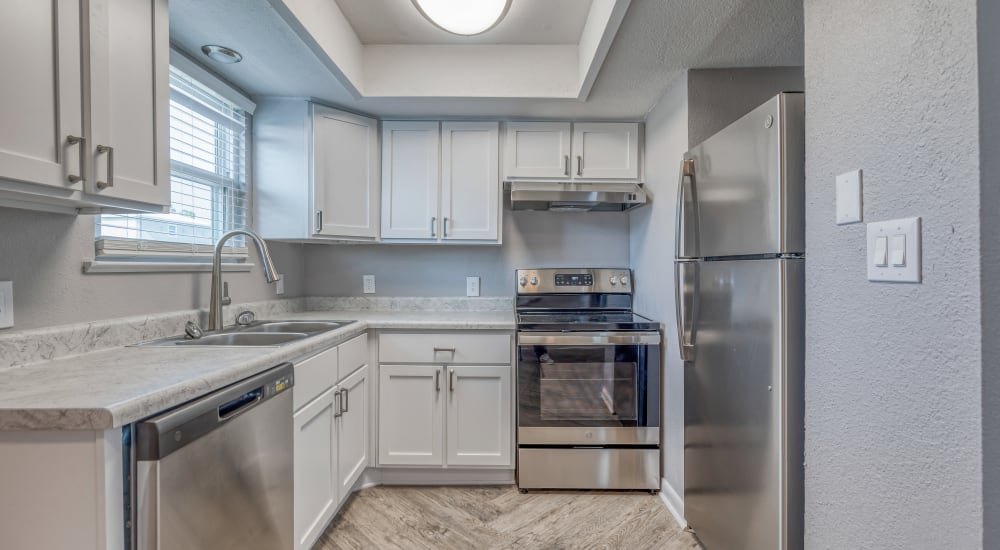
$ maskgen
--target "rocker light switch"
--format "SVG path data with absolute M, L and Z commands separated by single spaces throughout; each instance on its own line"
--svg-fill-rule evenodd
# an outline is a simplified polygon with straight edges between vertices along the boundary
M 906 257 L 905 253 L 906 247 L 906 238 L 905 234 L 899 234 L 891 236 L 891 245 L 890 249 L 891 263 L 894 267 L 905 267 L 906 263 Z
M 873 256 L 874 265 L 878 267 L 888 267 L 888 237 L 881 236 L 876 238 L 875 244 L 875 248 Z

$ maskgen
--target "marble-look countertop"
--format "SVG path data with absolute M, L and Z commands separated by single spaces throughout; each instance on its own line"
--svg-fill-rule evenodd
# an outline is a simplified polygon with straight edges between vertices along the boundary
M 99 430 L 116 428 L 180 404 L 288 361 L 294 362 L 354 337 L 370 329 L 447 330 L 515 330 L 515 317 L 511 310 L 409 311 L 405 310 L 313 311 L 286 313 L 271 319 L 290 320 L 357 320 L 352 324 L 277 348 L 201 347 L 117 347 L 0 370 L 0 430 Z

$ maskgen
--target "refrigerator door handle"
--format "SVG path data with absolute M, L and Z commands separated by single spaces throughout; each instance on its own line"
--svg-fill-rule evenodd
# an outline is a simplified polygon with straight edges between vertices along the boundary
M 698 262 L 684 261 L 675 261 L 675 311 L 678 340 L 678 348 L 682 361 L 688 361 L 693 360 L 695 340 L 695 328 L 698 292 L 698 272 L 700 267 Z M 685 312 L 683 306 L 685 282 L 684 266 L 693 266 L 695 270 L 695 277 L 692 289 L 692 305 L 689 312 Z M 690 331 L 687 330 L 687 313 L 691 313 L 690 326 Z
M 681 258 L 682 230 L 684 228 L 685 200 L 686 196 L 685 191 L 685 178 L 689 178 L 692 190 L 692 198 L 696 200 L 695 183 L 695 170 L 694 159 L 683 159 L 681 165 L 681 176 L 678 183 L 677 197 L 675 217 L 675 258 Z M 698 243 L 699 238 L 697 213 L 695 211 L 695 222 L 693 227 L 694 237 L 694 242 Z M 697 256 L 697 250 L 692 254 L 685 254 L 685 257 Z

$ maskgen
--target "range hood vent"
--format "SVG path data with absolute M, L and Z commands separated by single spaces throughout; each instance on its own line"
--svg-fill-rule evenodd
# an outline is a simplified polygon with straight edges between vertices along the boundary
M 647 203 L 647 195 L 642 184 L 628 183 L 537 182 L 518 181 L 506 183 L 510 191 L 511 210 L 569 211 L 576 212 L 598 211 L 609 212 L 621 212 L 631 210 Z

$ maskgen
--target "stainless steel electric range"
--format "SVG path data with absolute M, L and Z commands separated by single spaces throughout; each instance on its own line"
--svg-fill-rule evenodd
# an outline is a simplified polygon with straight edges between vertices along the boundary
M 633 313 L 633 282 L 629 269 L 559 269 L 524 269 L 516 271 L 518 444 L 518 485 L 522 492 L 532 489 L 640 489 L 655 492 L 660 486 L 660 342 L 659 323 Z

